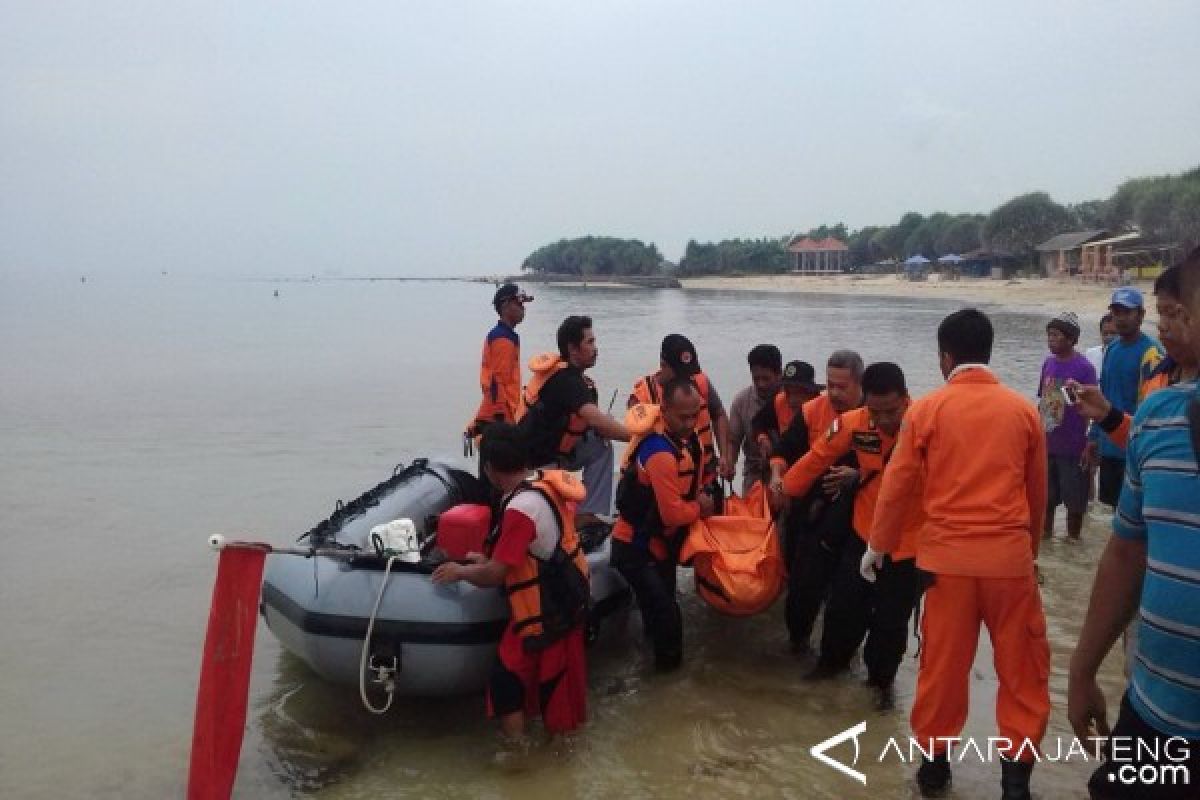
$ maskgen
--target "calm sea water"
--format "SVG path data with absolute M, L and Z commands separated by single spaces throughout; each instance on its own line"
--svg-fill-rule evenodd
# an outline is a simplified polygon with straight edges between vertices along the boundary
M 284 543 L 402 463 L 421 456 L 460 457 L 459 432 L 477 403 L 475 382 L 481 337 L 492 323 L 490 286 L 460 283 L 356 282 L 273 283 L 92 276 L 87 282 L 42 280 L 0 283 L 0 633 L 0 797 L 181 797 L 185 780 L 197 673 L 215 562 L 204 541 L 214 531 Z M 236 794 L 243 797 L 707 797 L 912 797 L 910 771 L 867 758 L 889 736 L 905 736 L 916 662 L 907 657 L 899 679 L 900 710 L 883 716 L 870 711 L 870 695 L 854 678 L 812 688 L 798 679 L 806 665 L 787 653 L 780 608 L 750 620 L 721 619 L 686 597 L 687 666 L 669 678 L 649 675 L 636 635 L 620 635 L 591 655 L 591 724 L 569 744 L 536 753 L 519 770 L 493 765 L 495 738 L 478 698 L 403 702 L 383 719 L 364 713 L 354 691 L 322 684 L 259 628 L 249 721 Z M 746 382 L 745 352 L 757 342 L 775 342 L 786 356 L 821 364 L 834 347 L 854 346 L 868 359 L 901 362 L 917 394 L 938 384 L 933 330 L 954 303 L 731 292 L 540 288 L 521 331 L 526 355 L 553 348 L 554 329 L 566 313 L 593 315 L 601 353 L 595 373 L 604 401 L 656 366 L 658 341 L 668 331 L 686 332 L 727 403 Z M 1065 734 L 1065 671 L 1104 534 L 1103 522 L 1090 520 L 1084 546 L 1050 545 L 1042 559 L 1054 661 L 1052 734 Z M 1032 392 L 1043 353 L 1043 318 L 998 312 L 996 366 L 1004 380 Z M 869 720 L 862 762 L 871 793 L 812 759 L 807 748 L 862 719 Z M 968 734 L 990 734 L 994 688 L 985 646 L 978 661 Z M 1082 797 L 1085 765 L 1039 767 L 1034 783 L 1043 797 Z M 956 774 L 955 797 L 993 797 L 999 770 L 965 764 Z M 1105 681 L 1114 705 L 1122 684 L 1111 664 Z

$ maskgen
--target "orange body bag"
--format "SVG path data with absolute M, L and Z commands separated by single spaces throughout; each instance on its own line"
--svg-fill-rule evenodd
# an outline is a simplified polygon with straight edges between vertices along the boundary
M 758 482 L 744 499 L 734 494 L 725 500 L 725 513 L 692 523 L 680 553 L 681 562 L 693 566 L 696 592 L 709 605 L 719 612 L 735 616 L 750 616 L 767 610 L 779 595 L 786 579 L 786 571 L 775 523 L 767 506 L 763 482 Z

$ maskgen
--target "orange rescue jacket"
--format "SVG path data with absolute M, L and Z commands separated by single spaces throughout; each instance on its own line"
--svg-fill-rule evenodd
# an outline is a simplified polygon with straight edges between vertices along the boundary
M 488 333 L 483 346 L 479 379 L 482 395 L 481 403 L 474 417 L 474 428 L 481 423 L 500 421 L 511 423 L 515 421 L 521 393 L 520 347 L 519 338 L 515 331 L 501 321 Z
M 618 518 L 612 530 L 612 539 L 645 547 L 654 559 L 661 561 L 671 558 L 680 545 L 685 528 L 700 517 L 700 508 L 696 500 L 701 485 L 697 462 L 701 452 L 698 438 L 694 433 L 683 443 L 667 433 L 657 406 L 636 405 L 627 413 L 626 424 L 634 435 L 629 446 L 617 491 Z M 639 464 L 638 455 L 645 449 L 653 451 Z
M 820 477 L 849 453 L 854 452 L 858 463 L 859 477 L 854 501 L 853 529 L 864 542 L 868 539 L 883 478 L 894 449 L 896 438 L 877 429 L 867 407 L 850 410 L 836 418 L 824 434 L 813 441 L 808 452 L 791 467 L 784 476 L 784 493 L 791 497 L 804 497 Z M 895 561 L 915 556 L 915 539 L 924 519 L 921 507 L 918 503 L 904 522 L 899 543 L 891 555 Z
M 561 370 L 566 368 L 570 365 L 556 353 L 545 353 L 530 359 L 529 366 L 533 375 L 529 383 L 522 392 L 516 418 L 519 423 L 533 410 L 539 407 L 540 393 L 546 382 Z M 577 444 L 589 427 L 585 420 L 576 412 L 572 412 L 567 418 L 558 437 L 555 454 L 561 459 L 569 458 Z M 584 381 L 594 390 L 594 384 L 589 376 L 584 375 Z M 553 424 L 553 420 L 540 420 L 538 424 Z
M 522 639 L 525 650 L 539 650 L 559 639 L 583 620 L 590 596 L 588 584 L 589 568 L 574 523 L 576 504 L 585 498 L 587 492 L 581 482 L 569 473 L 561 470 L 542 470 L 515 490 L 500 510 L 500 517 L 513 497 L 522 492 L 535 491 L 546 499 L 554 513 L 560 536 L 550 559 L 541 559 L 528 552 L 522 564 L 507 571 L 504 590 L 510 604 L 512 629 Z M 487 553 L 491 553 L 499 533 L 499 526 L 488 540 Z
M 715 442 L 715 432 L 709 409 L 709 393 L 710 385 L 707 377 L 702 371 L 691 377 L 701 398 L 701 405 L 696 424 L 695 432 L 701 444 L 704 463 L 704 483 L 715 477 L 717 472 L 718 458 Z M 655 375 L 647 375 L 637 381 L 632 390 L 632 396 L 637 404 L 650 405 L 659 405 L 661 401 L 661 385 Z

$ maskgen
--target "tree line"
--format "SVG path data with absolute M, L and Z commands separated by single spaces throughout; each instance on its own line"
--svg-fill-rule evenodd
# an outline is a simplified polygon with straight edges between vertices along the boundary
M 833 237 L 847 244 L 850 265 L 858 266 L 921 255 L 931 259 L 980 249 L 1007 254 L 1032 264 L 1036 245 L 1060 233 L 1076 230 L 1106 230 L 1113 234 L 1137 229 L 1151 242 L 1178 245 L 1183 253 L 1200 244 L 1200 166 L 1181 174 L 1134 178 L 1121 183 L 1109 198 L 1062 205 L 1042 191 L 1015 196 L 987 214 L 935 212 L 926 216 L 910 210 L 891 226 L 867 226 L 851 231 L 842 223 L 818 226 L 802 234 L 751 239 L 731 239 L 714 242 L 689 241 L 677 268 L 681 275 L 786 272 L 792 264 L 786 247 L 796 235 L 819 239 Z M 526 258 L 521 269 L 532 272 L 583 275 L 648 275 L 662 270 L 665 265 L 655 245 L 627 239 L 591 236 L 548 244 Z

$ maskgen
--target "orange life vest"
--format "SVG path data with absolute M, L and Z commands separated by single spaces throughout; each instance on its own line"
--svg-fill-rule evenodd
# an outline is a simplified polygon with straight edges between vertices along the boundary
M 560 460 L 570 458 L 577 444 L 589 427 L 585 420 L 576 412 L 571 412 L 565 419 L 553 420 L 547 417 L 540 399 L 540 394 L 545 384 L 556 374 L 570 365 L 556 353 L 545 353 L 532 358 L 529 363 L 533 376 L 522 392 L 516 417 L 517 421 L 527 433 L 544 436 L 549 428 L 551 438 L 555 439 L 554 454 Z M 594 393 L 595 386 L 590 377 L 582 375 L 585 382 Z M 536 461 L 539 448 L 535 443 L 531 443 Z
M 775 396 L 773 401 L 780 434 L 789 428 L 796 412 L 792 409 L 788 402 L 787 393 L 781 389 Z
M 696 423 L 695 432 L 701 444 L 704 466 L 704 484 L 716 476 L 718 464 L 718 456 L 715 443 L 715 435 L 709 407 L 709 397 L 710 385 L 706 376 L 702 371 L 690 377 L 697 389 L 701 399 L 701 404 Z M 661 387 L 655 375 L 648 375 L 638 380 L 634 386 L 632 394 L 640 404 L 661 405 Z
M 588 563 L 574 525 L 576 504 L 586 498 L 586 491 L 581 482 L 569 473 L 561 470 L 543 470 L 517 488 L 501 507 L 500 518 L 511 499 L 521 492 L 535 491 L 546 499 L 554 513 L 559 532 L 559 539 L 550 558 L 542 559 L 527 552 L 522 565 L 508 569 L 504 589 L 510 605 L 513 630 L 523 641 L 525 650 L 540 650 L 559 639 L 584 620 L 590 598 Z M 489 538 L 487 550 L 490 555 L 499 534 L 499 526 Z
M 701 452 L 698 438 L 694 432 L 688 441 L 680 442 L 668 434 L 658 406 L 642 404 L 630 409 L 626 417 L 626 425 L 632 435 L 625 457 L 616 495 L 617 520 L 613 528 L 612 537 L 620 542 L 642 544 L 656 560 L 665 560 L 680 546 L 683 534 L 681 529 L 666 530 L 658 513 L 657 503 L 649 476 L 638 462 L 636 456 L 643 443 L 656 433 L 666 439 L 676 460 L 678 484 L 681 488 L 680 496 L 686 501 L 695 501 L 701 485 L 697 459 Z

